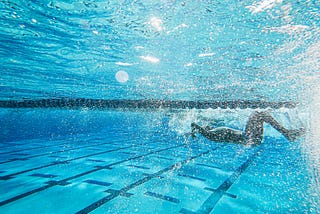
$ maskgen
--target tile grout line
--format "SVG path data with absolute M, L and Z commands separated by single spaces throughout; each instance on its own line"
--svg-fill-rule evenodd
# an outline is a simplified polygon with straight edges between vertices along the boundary
M 209 151 L 205 151 L 197 155 L 176 163 L 157 172 L 149 175 L 125 187 L 119 190 L 112 191 L 111 194 L 95 202 L 81 210 L 75 213 L 78 214 L 83 214 L 88 213 L 98 208 L 104 204 L 117 197 L 122 195 L 126 195 L 128 191 L 152 179 L 156 177 L 158 177 L 162 174 L 173 169 L 178 166 L 181 166 L 190 161 L 197 158 L 209 153 Z
M 30 172 L 36 170 L 41 169 L 52 166 L 67 163 L 75 160 L 79 160 L 80 159 L 94 156 L 111 152 L 125 149 L 133 147 L 138 145 L 134 145 L 134 146 L 121 147 L 116 149 L 113 149 L 91 154 L 78 157 L 69 159 L 68 160 L 58 161 L 51 162 L 50 164 L 45 165 L 29 169 L 18 172 L 13 173 L 11 174 L 0 176 L 0 180 L 6 180 L 11 179 L 11 177 L 28 172 Z
M 17 152 L 26 151 L 35 149 L 46 148 L 51 147 L 64 145 L 66 143 L 62 143 L 60 144 L 50 145 L 42 146 L 38 146 L 31 148 L 24 149 L 14 150 L 16 151 L 1 152 L 0 155 L 7 154 L 9 154 Z M 24 146 L 22 143 L 21 146 Z M 6 147 L 10 147 L 9 145 Z M 0 148 L 0 149 L 4 149 L 2 148 Z
M 56 161 L 52 162 L 49 164 L 42 166 L 29 169 L 18 172 L 13 173 L 6 175 L 0 176 L 0 180 L 7 180 L 12 178 L 10 177 L 17 175 L 32 171 L 39 169 L 40 169 L 56 165 L 66 163 L 71 161 L 78 160 L 84 158 L 90 157 L 102 154 L 111 152 L 116 151 L 133 147 L 141 145 L 143 145 L 143 143 L 139 143 L 141 144 L 137 144 L 125 147 L 109 150 L 105 151 L 82 156 L 61 161 Z
M 150 152 L 146 154 L 137 156 L 120 161 L 118 161 L 114 163 L 105 165 L 105 166 L 98 167 L 94 169 L 66 178 L 59 181 L 49 182 L 46 186 L 40 187 L 24 193 L 2 201 L 0 203 L 0 207 L 8 204 L 26 197 L 31 195 L 35 193 L 37 193 L 50 188 L 57 185 L 63 185 L 67 183 L 69 181 L 92 173 L 95 172 L 105 169 L 110 169 L 110 167 L 121 163 L 147 156 L 153 154 L 161 152 L 167 150 L 184 146 L 186 144 L 180 144 L 182 145 L 173 146 L 154 151 Z
M 260 155 L 260 151 L 262 150 L 262 147 L 260 147 L 243 163 L 242 162 L 241 166 L 236 169 L 231 176 L 230 176 L 212 193 L 196 212 L 191 211 L 184 208 L 180 210 L 180 213 L 187 214 L 208 214 L 213 210 L 215 206 L 222 197 L 226 192 L 234 183 L 254 160 L 256 157 Z
M 36 157 L 38 157 L 54 154 L 66 152 L 74 150 L 76 150 L 80 149 L 94 147 L 92 146 L 105 145 L 107 144 L 114 145 L 109 142 L 107 143 L 99 143 L 90 145 L 82 146 L 74 148 L 67 149 L 65 150 L 61 150 L 50 152 L 39 154 L 34 155 L 26 157 L 24 158 L 28 159 Z M 11 163 L 9 162 L 17 161 L 13 159 L 9 160 L 1 162 L 0 163 L 0 164 Z

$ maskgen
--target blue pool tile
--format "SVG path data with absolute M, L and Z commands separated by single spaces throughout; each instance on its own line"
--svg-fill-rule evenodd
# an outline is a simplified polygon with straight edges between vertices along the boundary
M 137 154 L 134 152 L 119 152 L 123 154 L 133 155 Z
M 11 154 L 9 155 L 18 156 L 27 156 L 31 154 L 21 153 L 14 153 L 16 154 Z
M 106 161 L 95 159 L 87 159 L 87 161 L 98 162 L 106 162 Z
M 0 176 L 0 180 L 9 180 L 15 178 L 14 176 L 6 175 L 4 176 Z
M 109 186 L 113 184 L 111 183 L 101 181 L 93 180 L 85 180 L 84 182 L 91 184 L 93 184 L 103 186 Z
M 158 156 L 159 159 L 168 160 L 172 161 L 173 160 L 175 159 L 166 157 L 161 156 Z
M 159 199 L 168 201 L 174 203 L 180 203 L 180 200 L 169 196 L 156 193 L 152 192 L 148 192 L 150 191 L 146 192 L 145 191 L 145 195 L 154 197 Z
M 100 151 L 102 150 L 98 148 L 90 148 L 87 150 Z
M 72 183 L 64 181 L 57 181 L 51 180 L 53 181 L 44 182 L 47 184 L 51 186 L 57 186 L 55 185 L 62 186 L 66 186 Z
M 180 210 L 179 213 L 184 214 L 199 214 L 196 212 L 194 212 L 184 208 Z
M 127 165 L 127 166 L 141 169 L 151 169 L 148 167 L 140 166 L 136 165 Z
M 30 159 L 26 158 L 13 158 L 9 160 L 12 161 L 18 161 L 16 160 L 21 161 L 25 161 Z
M 206 164 L 198 163 L 195 165 L 202 166 L 215 169 L 220 169 L 222 168 L 217 166 L 211 165 Z
M 147 176 L 151 176 L 152 174 L 147 173 L 143 173 L 142 175 Z M 157 178 L 162 179 L 165 177 L 159 175 Z
M 52 178 L 57 177 L 57 175 L 47 174 L 38 173 L 34 173 L 34 174 L 29 175 L 35 177 L 48 178 Z
M 51 155 L 48 157 L 57 158 L 67 158 L 67 157 L 56 155 Z
M 69 161 L 54 161 L 50 163 L 54 165 L 64 164 L 68 164 L 71 162 Z
M 197 180 L 202 181 L 206 181 L 206 179 L 201 178 L 194 176 L 183 174 L 179 173 L 178 176 L 184 177 Z
M 232 198 L 237 198 L 237 196 L 236 195 L 225 192 L 222 192 L 224 195 Z M 216 192 L 220 190 L 217 189 L 209 188 L 210 187 L 205 187 L 204 189 L 212 192 Z
M 101 170 L 102 169 L 106 169 L 110 170 L 113 168 L 109 166 L 95 166 L 93 167 Z
M 130 197 L 134 194 L 130 193 L 129 193 L 119 190 L 109 189 L 104 192 L 109 193 L 113 195 L 118 195 L 129 198 Z

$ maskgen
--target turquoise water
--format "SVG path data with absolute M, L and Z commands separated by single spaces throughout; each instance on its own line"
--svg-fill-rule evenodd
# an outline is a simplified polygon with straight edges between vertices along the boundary
M 319 1 L 290 1 L 264 0 L 259 3 L 252 0 L 240 1 L 166 1 L 51 1 L 0 1 L 1 12 L 1 95 L 1 99 L 56 97 L 70 97 L 130 99 L 156 98 L 161 99 L 214 100 L 252 99 L 296 100 L 300 90 L 304 89 L 307 79 L 318 73 L 319 11 Z M 122 83 L 115 78 L 118 71 L 125 71 L 128 75 L 128 81 Z
M 277 0 L 213 1 L 208 0 L 190 1 L 160 0 L 110 1 L 14 1 L 2 0 L 0 5 L 0 213 L 290 213 L 320 213 L 320 172 L 319 121 L 320 95 L 319 81 L 320 57 L 319 2 L 314 0 L 302 1 Z M 307 133 L 295 142 L 290 142 L 266 123 L 263 143 L 256 147 L 212 142 L 199 135 L 196 139 L 187 136 L 192 121 L 204 125 L 225 126 L 243 130 L 251 112 L 266 109 L 287 128 L 306 127 Z M 104 102 L 112 103 L 113 107 L 97 105 Z M 157 107 L 154 103 L 172 103 Z M 141 104 L 138 108 L 132 108 L 135 102 Z M 286 102 L 293 105 L 272 105 Z M 213 108 L 208 102 L 220 104 Z M 221 102 L 237 103 L 223 106 Z M 194 105 L 181 107 L 184 102 Z
M 189 138 L 170 130 L 169 124 L 174 123 L 172 113 L 164 112 L 144 112 L 99 111 L 37 110 L 26 109 L 11 112 L 11 119 L 20 118 L 13 129 L 24 138 L 1 143 L 1 213 L 23 213 L 31 211 L 37 213 L 185 213 L 191 211 L 197 213 L 256 213 L 318 213 L 317 202 L 319 196 L 312 194 L 311 185 L 314 181 L 307 168 L 307 160 L 301 148 L 302 141 L 291 143 L 281 136 L 270 136 L 270 127 L 265 131 L 269 132 L 261 146 L 253 148 L 240 145 L 214 143 L 200 136 L 196 139 Z M 28 136 L 30 128 L 34 136 Z M 57 135 L 48 137 L 49 133 Z M 29 127 L 24 126 L 28 121 Z M 53 118 L 58 114 L 60 118 Z M 66 130 L 70 134 L 65 136 Z M 70 136 L 71 131 L 75 132 Z

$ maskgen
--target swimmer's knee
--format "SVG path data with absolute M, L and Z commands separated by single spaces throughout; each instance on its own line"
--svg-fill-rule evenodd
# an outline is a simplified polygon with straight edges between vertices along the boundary
M 257 146 L 261 144 L 263 140 L 263 136 L 261 135 L 259 136 L 245 136 L 244 139 L 245 145 L 249 146 L 253 146 L 253 147 Z
M 264 111 L 255 111 L 250 115 L 255 117 L 265 115 L 266 112 Z
M 266 118 L 271 115 L 267 112 L 265 111 L 257 111 L 253 112 L 250 116 L 250 119 L 254 121 L 261 121 L 265 119 L 263 118 Z

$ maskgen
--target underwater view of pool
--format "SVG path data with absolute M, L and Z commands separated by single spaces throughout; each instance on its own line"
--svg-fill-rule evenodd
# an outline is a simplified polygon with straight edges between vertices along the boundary
M 224 0 L 117 0 L 41 0 L 1 0 L 0 6 L 0 213 L 179 213 L 320 213 L 320 74 L 320 2 L 315 0 Z M 263 128 L 256 123 L 252 123 L 257 130 L 262 128 L 263 134 L 261 144 L 252 145 L 247 123 L 256 112 L 273 117 L 280 125 L 266 118 Z M 293 140 L 285 130 L 300 130 L 302 135 Z M 230 143 L 225 135 L 236 136 L 241 131 L 245 134 Z M 209 134 L 212 129 L 219 132 L 214 138 Z M 203 128 L 194 133 L 196 124 Z
M 8 110 L 9 117 L 2 121 L 3 125 L 14 119 L 20 126 L 12 124 L 8 125 L 23 138 L 1 143 L 1 200 L 0 204 L 2 213 L 23 213 L 30 211 L 37 213 L 205 213 L 299 213 L 318 213 L 317 203 L 318 197 L 312 186 L 314 179 L 308 171 L 306 158 L 301 148 L 301 140 L 293 143 L 274 133 L 267 126 L 268 135 L 260 146 L 254 147 L 232 144 L 214 143 L 200 136 L 195 139 L 179 134 L 174 128 L 181 130 L 189 129 L 180 123 L 186 117 L 195 119 L 197 114 L 204 115 L 209 111 L 199 113 L 190 111 L 186 113 L 150 112 L 97 111 L 59 110 L 26 110 Z M 226 110 L 215 110 L 209 114 L 223 114 L 233 118 L 240 113 Z M 75 132 L 72 136 L 65 136 L 64 132 L 70 133 Z M 35 136 L 28 136 L 31 130 Z M 57 136 L 47 136 L 54 132 Z M 8 133 L 11 137 L 15 133 Z M 240 116 L 245 117 L 244 113 Z

